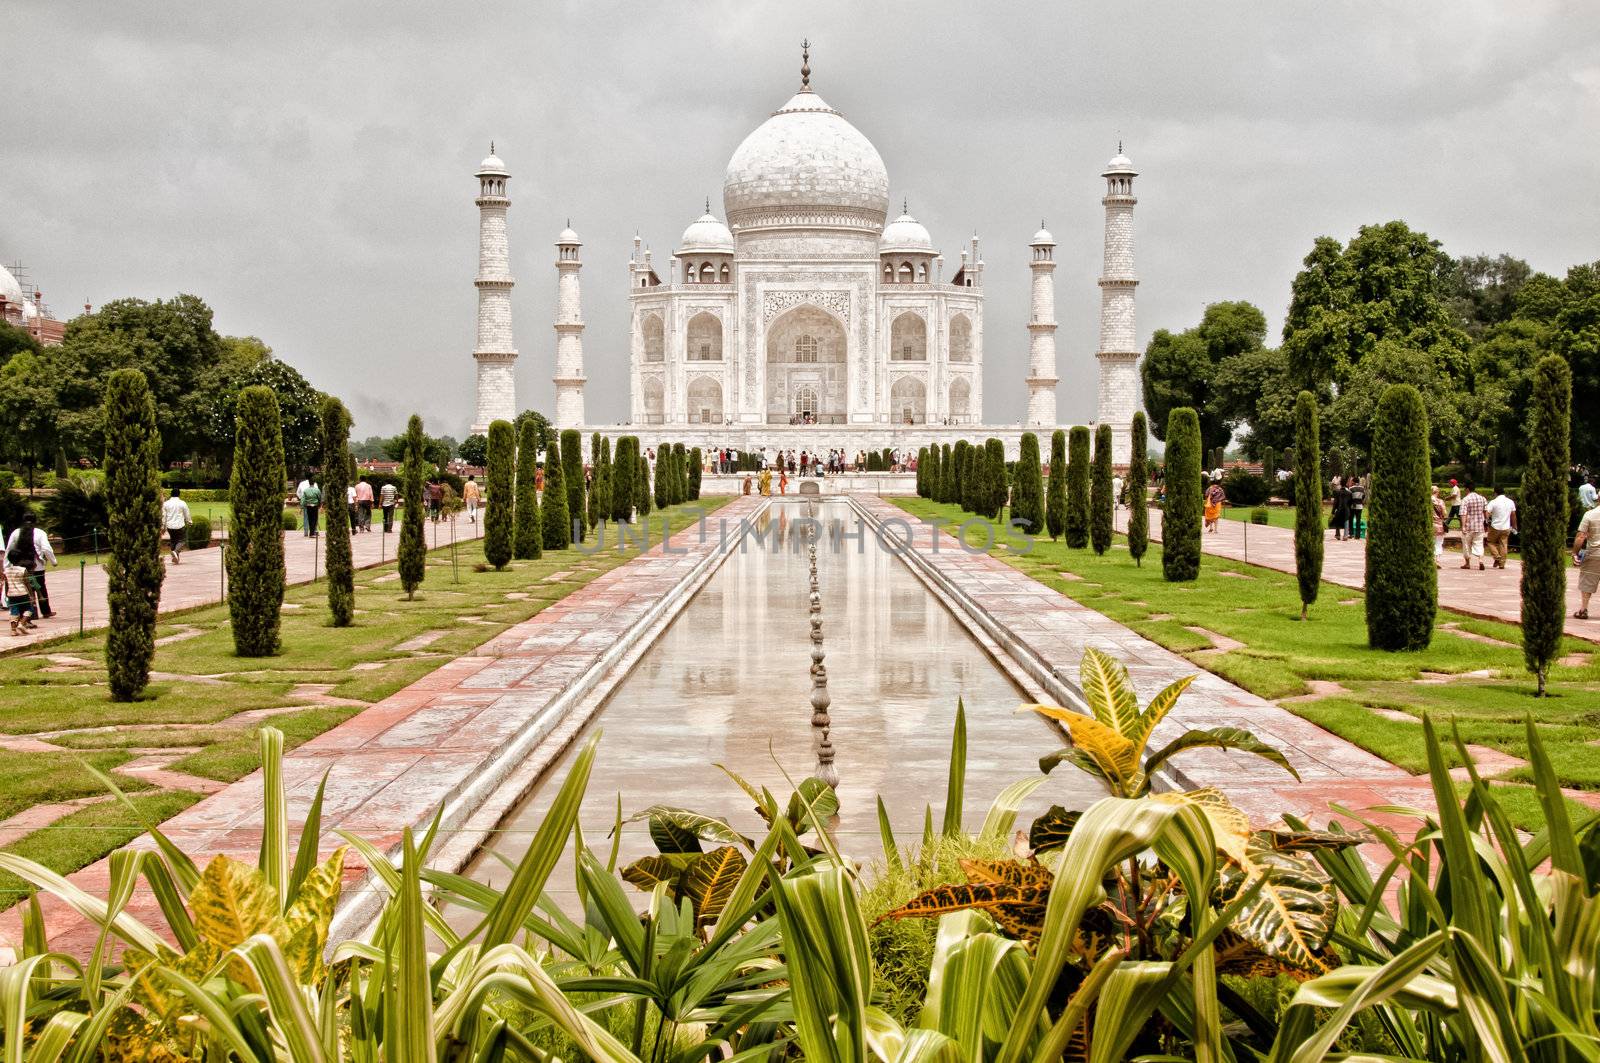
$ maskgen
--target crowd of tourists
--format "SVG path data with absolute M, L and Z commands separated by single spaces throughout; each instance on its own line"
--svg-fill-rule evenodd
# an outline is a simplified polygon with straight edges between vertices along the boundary
M 868 472 L 869 459 L 867 450 L 859 450 L 852 456 L 844 448 L 831 448 L 825 453 L 813 453 L 807 449 L 764 449 L 744 454 L 755 468 L 741 468 L 741 451 L 726 447 L 707 449 L 707 472 L 727 475 L 742 472 L 783 472 L 804 477 L 817 477 L 853 472 Z M 907 450 L 891 450 L 888 472 L 916 472 L 916 452 Z M 648 455 L 653 462 L 653 450 Z

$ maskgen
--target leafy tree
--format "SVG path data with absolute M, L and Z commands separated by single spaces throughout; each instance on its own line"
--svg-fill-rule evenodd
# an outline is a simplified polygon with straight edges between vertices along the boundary
M 1202 442 L 1210 447 L 1227 443 L 1236 425 L 1254 411 L 1241 405 L 1237 388 L 1223 392 L 1217 382 L 1236 359 L 1262 349 L 1266 330 L 1266 319 L 1259 309 L 1246 301 L 1213 303 L 1206 308 L 1200 324 L 1178 335 L 1159 329 L 1148 346 L 1141 368 L 1145 407 L 1155 419 L 1159 438 L 1170 410 L 1184 405 L 1195 409 L 1201 420 Z
M 1426 648 L 1431 640 L 1437 603 L 1437 570 L 1433 555 L 1431 487 L 1427 415 L 1421 393 L 1407 383 L 1388 387 L 1379 402 L 1373 431 L 1372 482 L 1369 503 L 1370 528 L 1366 549 L 1366 615 L 1369 645 L 1377 650 L 1410 651 Z
M 458 453 L 461 460 L 469 465 L 481 468 L 487 468 L 488 442 L 486 435 L 474 434 L 468 436 L 459 446 Z
M 1600 417 L 1592 413 L 1600 408 L 1600 292 L 1575 300 L 1557 316 L 1552 339 L 1553 349 L 1568 361 L 1572 376 L 1572 399 L 1574 407 L 1585 415 L 1572 418 L 1571 451 L 1575 458 L 1586 465 L 1600 464 Z M 1576 270 L 1569 271 L 1569 287 L 1573 284 L 1572 277 Z
M 612 502 L 612 469 L 611 448 L 610 439 L 596 433 L 593 488 L 591 495 L 596 515 L 596 527 L 603 521 L 611 522 L 614 520 Z
M 1462 420 L 1457 403 L 1459 386 L 1447 363 L 1439 361 L 1440 346 L 1431 351 L 1387 339 L 1374 345 L 1364 358 L 1348 372 L 1336 398 L 1326 414 L 1329 427 L 1337 437 L 1369 454 L 1373 452 L 1377 405 L 1390 386 L 1405 383 L 1417 389 L 1428 417 L 1433 464 L 1441 464 L 1456 453 L 1462 430 Z
M 581 433 L 574 429 L 566 429 L 560 433 L 560 444 L 563 464 L 562 471 L 566 494 L 569 524 L 569 542 L 583 542 L 586 507 Z
M 401 534 L 397 553 L 398 571 L 408 599 L 414 598 L 415 589 L 425 580 L 426 550 L 424 526 L 424 484 L 426 472 L 432 464 L 427 457 L 427 440 L 421 416 L 414 414 L 409 418 L 406 436 L 407 446 L 403 456 L 401 470 L 401 489 L 403 504 Z
M 634 509 L 633 486 L 636 476 L 637 441 L 635 437 L 623 436 L 618 439 L 609 474 L 608 488 L 611 496 L 611 514 L 614 521 L 620 524 L 631 521 Z
M 540 508 L 540 520 L 542 531 L 542 545 L 545 550 L 559 550 L 567 548 L 571 542 L 571 534 L 567 492 L 565 482 L 565 469 L 561 449 L 561 440 L 552 437 L 545 451 L 544 476 L 544 488 Z
M 699 500 L 701 493 L 701 486 L 704 467 L 704 457 L 700 448 L 695 446 L 690 452 L 689 481 L 689 490 L 688 499 L 692 501 Z
M 33 486 L 36 468 L 48 461 L 50 455 L 57 447 L 60 411 L 46 356 L 22 349 L 0 367 L 0 423 L 8 426 L 0 435 L 0 456 L 25 466 L 30 492 Z
M 1098 556 L 1110 548 L 1114 531 L 1114 519 L 1112 429 L 1109 424 L 1099 424 L 1095 432 L 1090 494 L 1089 534 L 1092 547 Z
M 1125 489 L 1130 509 L 1127 536 L 1127 543 L 1130 554 L 1138 566 L 1142 566 L 1142 559 L 1148 548 L 1148 519 L 1147 487 L 1149 478 L 1148 457 L 1148 426 L 1144 412 L 1136 410 L 1131 425 L 1131 455 Z
M 26 353 L 36 355 L 41 354 L 43 349 L 26 329 L 0 321 L 0 368 L 4 367 L 16 354 Z
M 939 501 L 942 474 L 939 461 L 941 448 L 939 444 L 933 444 L 925 449 L 925 457 L 919 459 L 919 468 L 922 472 L 923 496 L 934 501 Z
M 1529 430 L 1529 456 L 1518 505 L 1522 560 L 1521 583 L 1521 611 L 1524 656 L 1528 669 L 1536 676 L 1539 696 L 1545 695 L 1549 667 L 1559 653 L 1563 637 L 1566 592 L 1565 557 L 1568 524 L 1570 451 L 1571 371 L 1565 360 L 1555 355 L 1545 357 L 1536 367 Z
M 105 654 L 112 701 L 134 701 L 145 689 L 154 655 L 157 614 L 164 574 L 160 558 L 160 484 L 158 464 L 161 446 L 154 400 L 142 373 L 134 368 L 114 371 L 106 383 L 105 475 L 108 504 L 110 554 L 106 567 L 109 614 Z
M 1046 527 L 1052 540 L 1059 539 L 1065 529 L 1066 519 L 1067 442 L 1064 430 L 1057 429 L 1053 432 L 1049 470 L 1046 488 Z
M 275 654 L 279 646 L 280 619 L 285 580 L 283 533 L 283 499 L 287 476 L 277 398 L 269 387 L 254 385 L 239 394 L 236 437 L 230 487 L 232 522 L 225 551 L 230 619 L 236 653 L 242 657 L 263 657 Z
M 1493 326 L 1510 320 L 1516 312 L 1518 294 L 1534 273 L 1526 261 L 1503 253 L 1493 258 L 1486 255 L 1468 256 L 1447 265 L 1441 278 L 1441 293 L 1455 325 L 1475 338 Z
M 232 441 L 235 435 L 238 397 L 244 387 L 265 386 L 272 390 L 278 401 L 283 429 L 286 463 L 291 470 L 302 471 L 317 466 L 321 460 L 321 406 L 323 397 L 291 365 L 271 359 L 252 363 L 224 363 L 204 381 L 205 387 L 185 404 L 186 418 L 191 424 L 190 435 L 194 445 L 206 450 L 224 464 L 232 460 Z
M 1317 600 L 1324 552 L 1324 534 L 1322 508 L 1322 484 L 1317 398 L 1309 391 L 1301 391 L 1296 404 L 1295 471 L 1293 482 L 1296 513 L 1294 542 L 1297 580 L 1302 606 L 1301 620 L 1307 619 L 1309 606 Z
M 534 423 L 525 419 L 514 433 L 520 437 L 515 440 L 515 512 L 512 542 L 512 556 L 518 559 L 536 559 L 542 556 L 543 524 L 539 494 L 538 430 Z M 547 471 L 545 493 L 548 504 L 549 478 Z M 547 451 L 546 464 L 551 460 Z
M 1295 403 L 1300 388 L 1290 370 L 1287 356 L 1281 348 L 1261 348 L 1243 352 L 1225 361 L 1218 369 L 1211 385 L 1211 407 L 1218 415 L 1232 425 L 1235 434 L 1240 427 L 1248 427 L 1248 435 L 1240 442 L 1247 453 L 1257 457 L 1268 447 L 1281 451 L 1293 445 Z M 1324 389 L 1320 399 L 1324 405 L 1332 401 L 1331 389 Z
M 548 419 L 541 413 L 532 409 L 523 411 L 516 416 L 514 423 L 519 441 L 521 439 L 525 424 L 531 422 L 535 425 L 537 450 L 542 451 L 546 450 L 556 435 Z
M 509 421 L 497 420 L 490 424 L 486 442 L 486 478 L 487 506 L 484 516 L 484 559 L 497 570 L 502 570 L 515 555 L 516 531 L 520 529 L 521 507 L 515 472 L 522 463 L 517 452 L 515 430 Z
M 425 462 L 431 471 L 441 469 L 450 461 L 453 451 L 449 437 L 433 437 L 424 433 L 422 451 Z M 403 433 L 385 441 L 384 448 L 385 454 L 390 461 L 404 462 L 409 444 L 409 433 Z
M 1087 426 L 1073 426 L 1069 435 L 1065 491 L 1065 517 L 1063 529 L 1066 546 L 1077 549 L 1088 545 L 1089 529 L 1089 494 L 1090 434 Z
M 966 448 L 962 473 L 963 508 L 974 515 L 981 513 L 985 504 L 986 486 L 983 468 L 985 448 L 980 444 L 972 443 Z
M 333 627 L 345 627 L 351 625 L 354 609 L 354 573 L 348 508 L 344 503 L 348 493 L 351 461 L 348 451 L 348 436 L 351 418 L 343 403 L 335 397 L 328 396 L 323 399 L 321 411 L 322 489 L 329 502 L 325 509 L 327 515 L 325 542 L 329 608 Z
M 1185 407 L 1172 410 L 1167 421 L 1165 503 L 1162 524 L 1162 558 L 1164 578 L 1170 582 L 1187 582 L 1197 579 L 1200 571 L 1202 526 L 1201 469 L 1201 448 L 1199 419 L 1193 410 Z
M 648 517 L 652 507 L 652 494 L 651 471 L 648 458 L 642 450 L 636 446 L 635 475 L 633 494 L 641 521 Z
M 1011 520 L 1024 522 L 1023 526 L 1029 534 L 1037 534 L 1045 529 L 1044 490 L 1038 440 L 1034 432 L 1024 432 L 1020 439 L 1019 457 L 1014 469 L 1011 515 Z

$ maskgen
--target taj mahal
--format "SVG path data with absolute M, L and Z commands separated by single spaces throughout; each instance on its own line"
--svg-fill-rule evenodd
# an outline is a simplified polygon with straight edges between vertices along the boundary
M 884 161 L 869 139 L 812 88 L 808 50 L 803 52 L 799 90 L 745 138 L 726 165 L 720 219 L 709 201 L 664 263 L 636 235 L 628 273 L 630 413 L 627 425 L 595 425 L 586 418 L 580 239 L 570 226 L 556 238 L 555 425 L 613 436 L 636 433 L 649 443 L 751 450 L 913 450 L 927 444 L 995 435 L 1015 457 L 1021 433 L 1057 428 L 1053 237 L 1042 225 L 1030 242 L 1031 303 L 1024 424 L 994 425 L 984 421 L 985 266 L 975 233 L 950 261 L 906 206 L 890 221 L 890 180 Z M 1113 427 L 1115 461 L 1127 462 L 1130 422 L 1141 400 L 1134 314 L 1133 214 L 1135 169 L 1120 147 L 1106 167 L 1097 421 Z M 478 168 L 480 237 L 475 434 L 516 413 L 507 220 L 509 171 L 493 150 Z M 604 373 L 621 373 L 621 351 L 603 354 Z

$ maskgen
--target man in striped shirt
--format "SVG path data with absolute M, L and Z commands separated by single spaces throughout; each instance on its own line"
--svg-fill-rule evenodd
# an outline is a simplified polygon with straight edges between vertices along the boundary
M 1482 495 L 1477 493 L 1471 480 L 1466 480 L 1460 510 L 1462 538 L 1463 569 L 1471 569 L 1473 557 L 1477 558 L 1477 568 L 1481 571 L 1485 567 L 1483 562 L 1485 534 L 1486 502 Z

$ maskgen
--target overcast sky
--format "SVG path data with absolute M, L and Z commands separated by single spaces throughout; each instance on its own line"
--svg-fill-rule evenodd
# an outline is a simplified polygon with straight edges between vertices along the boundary
M 1439 238 L 1451 254 L 1509 251 L 1552 273 L 1600 256 L 1600 3 L 1531 0 L 1307 4 L 823 3 L 408 3 L 404 2 L 142 3 L 2 0 L 6 105 L 0 113 L 0 261 L 24 263 L 60 317 L 88 302 L 192 292 L 210 302 L 221 332 L 259 336 L 314 383 L 352 405 L 359 435 L 393 431 L 416 409 L 436 432 L 463 435 L 472 413 L 476 251 L 475 168 L 492 137 L 513 175 L 510 223 L 519 405 L 552 410 L 554 238 L 569 216 L 582 238 L 588 416 L 609 423 L 627 415 L 626 261 L 635 229 L 653 246 L 660 266 L 710 194 L 719 215 L 722 172 L 736 144 L 797 88 L 800 38 L 812 39 L 813 86 L 872 140 L 888 165 L 893 203 L 905 196 L 952 263 L 975 228 L 986 260 L 986 417 L 1014 423 L 1024 411 L 1029 237 L 1043 217 L 1056 236 L 1061 417 L 1092 418 L 1104 164 L 1122 137 L 1136 165 L 1139 335 L 1193 325 L 1207 302 L 1247 298 L 1263 308 L 1276 338 L 1292 275 L 1317 234 L 1348 238 L 1360 224 L 1399 217 Z

